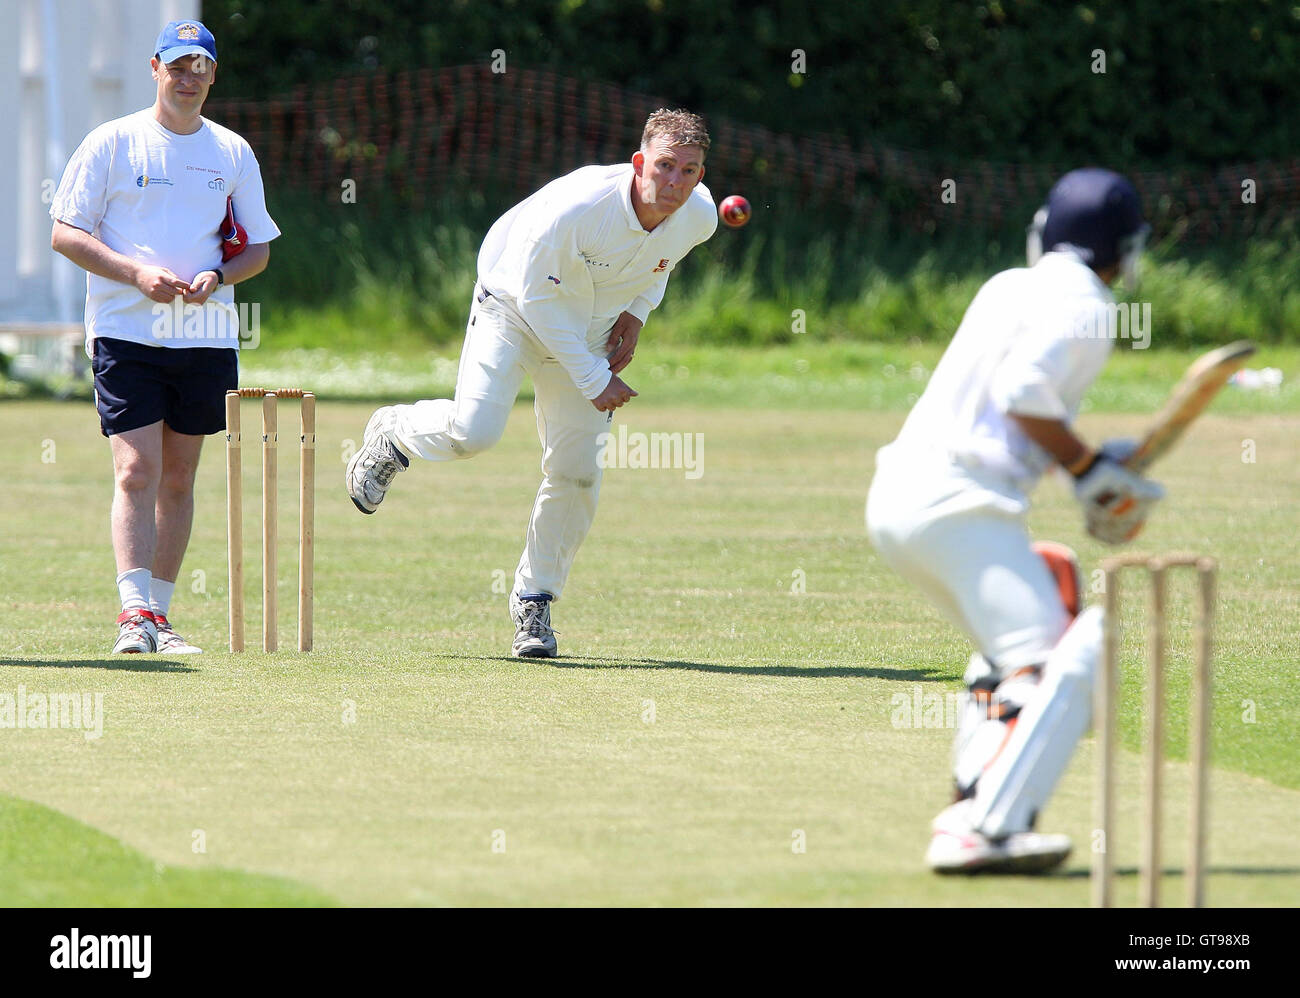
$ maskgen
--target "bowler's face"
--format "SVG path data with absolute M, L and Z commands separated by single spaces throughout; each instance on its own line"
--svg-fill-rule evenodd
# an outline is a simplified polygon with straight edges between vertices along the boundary
M 637 153 L 634 162 L 640 175 L 643 200 L 660 211 L 671 214 L 685 202 L 704 175 L 704 151 L 698 146 L 671 145 L 671 138 L 656 135 L 647 151 Z M 642 158 L 640 163 L 636 163 L 636 157 Z

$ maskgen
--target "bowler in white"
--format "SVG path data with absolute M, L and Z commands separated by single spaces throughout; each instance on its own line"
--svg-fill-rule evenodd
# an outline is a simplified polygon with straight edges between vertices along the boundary
M 1086 391 L 1102 369 L 1112 349 L 1113 281 L 1134 270 L 1147 233 L 1137 192 L 1125 178 L 1107 169 L 1071 171 L 1054 186 L 1031 231 L 1028 267 L 1001 272 L 981 287 L 898 437 L 879 451 L 866 509 L 867 533 L 882 559 L 920 590 L 976 647 L 965 676 L 969 694 L 954 748 L 955 802 L 935 818 L 927 861 L 937 872 L 1046 871 L 1063 861 L 1072 847 L 1067 836 L 1039 834 L 1033 828 L 1090 719 L 1092 684 L 1101 650 L 1101 608 L 1081 609 L 1078 558 L 1065 545 L 1031 542 L 1026 523 L 1030 494 L 1044 472 L 1057 465 L 1069 472 L 1090 534 L 1107 543 L 1121 544 L 1136 536 L 1163 489 L 1122 467 L 1135 442 L 1114 439 L 1093 450 L 1071 428 Z
M 713 235 L 719 222 L 714 204 L 702 181 L 710 140 L 703 120 L 691 112 L 660 110 L 650 115 L 630 164 L 584 167 L 553 181 L 507 212 L 490 229 L 478 255 L 478 285 L 474 290 L 454 397 L 379 408 L 368 421 L 362 445 L 346 469 L 348 494 L 361 512 L 374 514 L 396 475 L 417 458 L 435 462 L 471 458 L 499 441 L 525 374 L 534 382 L 537 431 L 542 447 L 542 480 L 530 516 L 509 602 L 515 629 L 512 654 L 526 658 L 558 655 L 549 605 L 561 597 L 572 563 L 593 522 L 602 478 L 599 439 L 608 431 L 615 411 L 638 394 L 619 376 L 632 360 L 643 324 L 662 300 L 671 273 L 690 251 Z

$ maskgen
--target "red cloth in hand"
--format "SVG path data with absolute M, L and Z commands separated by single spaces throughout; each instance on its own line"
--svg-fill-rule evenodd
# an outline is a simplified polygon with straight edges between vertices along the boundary
M 226 262 L 244 251 L 248 247 L 246 230 L 236 220 L 234 215 L 232 198 L 228 196 L 226 215 L 219 231 L 222 239 L 222 261 Z

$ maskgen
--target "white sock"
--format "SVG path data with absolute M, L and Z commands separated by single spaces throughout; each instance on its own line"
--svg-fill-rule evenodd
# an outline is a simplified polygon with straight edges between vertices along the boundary
M 150 593 L 150 607 L 153 612 L 164 615 L 168 614 L 171 600 L 174 592 L 175 582 L 170 582 L 155 578 L 152 581 Z
M 121 573 L 116 579 L 123 610 L 150 610 L 151 572 L 146 568 L 137 568 Z

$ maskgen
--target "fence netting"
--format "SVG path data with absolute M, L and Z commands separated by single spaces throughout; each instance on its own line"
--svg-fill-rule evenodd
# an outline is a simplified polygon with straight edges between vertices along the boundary
M 484 64 L 348 77 L 260 102 L 209 100 L 206 115 L 244 135 L 258 156 L 268 188 L 339 196 L 345 181 L 353 181 L 359 198 L 385 197 L 418 207 L 471 185 L 522 197 L 550 179 L 584 164 L 626 161 L 637 147 L 647 113 L 670 102 L 614 86 L 581 81 L 545 70 L 513 69 L 497 74 Z M 1300 159 L 1161 171 L 1130 171 L 1104 155 L 1104 136 L 1094 164 L 1027 164 L 953 159 L 826 135 L 775 131 L 720 118 L 708 118 L 712 140 L 706 181 L 717 197 L 742 192 L 763 210 L 782 216 L 822 212 L 828 223 L 884 216 L 904 228 L 929 232 L 958 227 L 997 231 L 1025 225 L 1057 176 L 1076 165 L 1107 165 L 1130 174 L 1160 235 L 1176 235 L 1200 243 L 1272 231 L 1295 216 L 1300 205 Z

